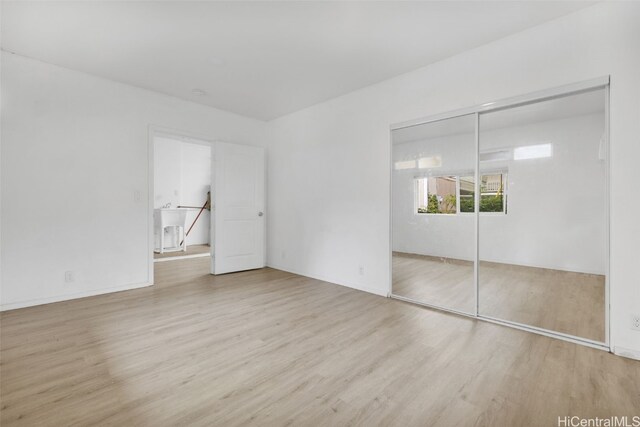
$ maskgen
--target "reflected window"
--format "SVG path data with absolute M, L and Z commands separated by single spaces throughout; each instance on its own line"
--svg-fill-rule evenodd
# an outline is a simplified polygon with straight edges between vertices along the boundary
M 514 160 L 524 160 L 533 159 L 553 157 L 552 143 L 548 143 L 544 144 L 525 146 L 517 147 L 514 149 L 513 156 Z
M 475 182 L 474 176 L 461 176 L 460 179 L 460 212 L 472 213 L 474 212 Z
M 417 195 L 417 213 L 426 214 L 453 214 L 457 213 L 457 176 L 441 176 L 439 177 L 430 177 L 417 179 L 416 191 Z
M 449 175 L 449 176 L 418 178 L 416 184 L 417 214 L 442 214 L 473 213 L 475 200 L 475 180 L 473 175 L 463 175 L 459 176 Z M 506 172 L 497 172 L 495 173 L 481 175 L 480 184 L 480 213 L 507 213 L 506 184 Z
M 395 170 L 399 170 L 414 169 L 416 166 L 416 161 L 414 160 L 410 160 L 406 161 L 399 161 L 395 162 L 394 167 Z
M 441 156 L 433 156 L 429 157 L 425 157 L 418 159 L 418 168 L 423 169 L 433 168 L 440 167 L 442 164 L 442 160 Z
M 485 174 L 481 175 L 480 184 L 480 212 L 506 213 L 506 197 L 505 193 L 506 181 L 506 173 L 496 173 L 492 174 Z M 475 180 L 473 176 L 463 176 L 459 178 L 460 180 L 460 212 L 474 213 Z
M 490 174 L 488 175 L 482 175 L 480 182 L 480 212 L 502 212 L 506 213 L 505 182 L 505 174 Z

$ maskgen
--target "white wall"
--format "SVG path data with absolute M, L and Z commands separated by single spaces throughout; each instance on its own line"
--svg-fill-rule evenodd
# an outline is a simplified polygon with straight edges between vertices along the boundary
M 481 171 L 507 170 L 507 214 L 480 214 L 480 260 L 604 275 L 606 255 L 605 162 L 599 159 L 600 143 L 605 126 L 604 114 L 591 114 L 571 118 L 534 123 L 530 125 L 483 131 L 481 135 L 481 151 L 504 149 L 547 142 L 553 144 L 553 156 L 548 158 L 486 162 L 481 162 Z M 402 252 L 460 259 L 473 260 L 475 255 L 475 220 L 473 214 L 445 215 L 422 215 L 415 212 L 415 177 L 431 175 L 455 174 L 475 169 L 475 134 L 456 134 L 433 139 L 397 144 L 393 146 L 393 162 L 429 156 L 441 156 L 442 166 L 428 170 L 407 169 L 393 170 L 393 250 Z
M 149 126 L 154 125 L 199 135 L 204 138 L 244 144 L 264 145 L 265 123 L 254 120 L 18 56 L 2 52 L 2 219 L 2 257 L 1 308 L 6 309 L 147 285 L 149 277 L 148 235 L 152 197 L 148 193 L 149 156 Z M 65 283 L 65 271 L 74 271 L 76 275 L 74 283 Z
M 273 143 L 268 150 L 269 175 L 268 244 L 268 265 L 385 295 L 389 288 L 389 215 L 390 159 L 389 128 L 391 124 L 611 74 L 611 233 L 612 341 L 618 352 L 633 351 L 640 357 L 640 333 L 630 330 L 631 313 L 640 313 L 640 279 L 638 242 L 640 238 L 640 198 L 628 196 L 637 193 L 637 184 L 640 180 L 640 47 L 640 3 L 602 3 L 412 72 L 280 118 L 269 124 Z
M 168 204 L 173 208 L 180 206 L 202 206 L 207 199 L 207 193 L 210 189 L 211 183 L 211 147 L 207 145 L 186 142 L 181 140 L 158 136 L 154 138 L 154 208 L 158 209 Z M 186 239 L 187 245 L 202 244 L 209 244 L 210 238 L 210 214 L 209 210 L 204 210 L 194 225 Z M 186 219 L 187 231 L 200 212 L 200 208 L 188 210 Z M 167 228 L 165 235 L 165 246 L 176 246 L 180 243 L 173 242 L 174 233 Z M 159 234 L 156 238 L 156 247 L 159 248 Z

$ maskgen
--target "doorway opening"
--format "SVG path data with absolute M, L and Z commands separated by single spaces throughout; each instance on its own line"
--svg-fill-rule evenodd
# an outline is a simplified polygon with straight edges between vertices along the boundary
M 179 132 L 151 127 L 149 134 L 149 160 L 148 273 L 150 283 L 154 283 L 154 265 L 174 266 L 163 262 L 196 258 L 209 264 L 211 274 L 222 274 L 261 268 L 266 265 L 266 223 L 265 208 L 266 158 L 264 147 L 212 141 Z
M 154 262 L 160 262 L 188 258 L 211 256 L 211 238 L 210 223 L 211 207 L 210 198 L 212 166 L 211 168 L 212 148 L 208 142 L 184 137 L 168 135 L 156 135 L 154 139 L 153 161 L 154 181 L 153 207 L 154 235 Z

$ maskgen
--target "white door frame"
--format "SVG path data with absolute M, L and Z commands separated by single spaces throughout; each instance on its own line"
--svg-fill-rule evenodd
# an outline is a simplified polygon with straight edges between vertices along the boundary
M 215 148 L 217 141 L 209 137 L 196 134 L 186 131 L 173 129 L 155 125 L 150 125 L 148 131 L 148 212 L 147 216 L 148 224 L 148 257 L 147 261 L 148 265 L 148 283 L 154 285 L 154 251 L 155 247 L 154 224 L 154 220 L 153 216 L 154 210 L 155 189 L 154 184 L 154 142 L 156 137 L 167 137 L 176 139 L 195 144 L 211 146 L 212 162 L 215 155 Z M 210 230 L 210 251 L 212 256 L 213 248 L 213 230 Z M 212 191 L 212 206 L 214 196 Z
M 612 301 L 611 294 L 613 287 L 610 280 L 610 164 L 610 118 L 610 75 L 602 77 L 487 103 L 391 125 L 389 132 L 389 228 L 389 264 L 388 295 L 392 298 L 448 312 L 510 327 L 607 351 L 615 348 L 611 334 L 611 323 Z M 605 89 L 605 135 L 607 141 L 605 198 L 606 202 L 605 227 L 605 341 L 601 342 L 506 320 L 485 316 L 479 313 L 478 304 L 478 271 L 479 215 L 478 211 L 479 187 L 479 114 L 486 112 L 500 110 L 598 89 Z M 475 239 L 474 281 L 475 305 L 473 314 L 393 294 L 393 170 L 393 142 L 392 135 L 394 130 L 467 115 L 475 115 L 476 126 L 475 133 L 476 168 L 475 175 L 476 189 L 475 196 L 476 200 Z

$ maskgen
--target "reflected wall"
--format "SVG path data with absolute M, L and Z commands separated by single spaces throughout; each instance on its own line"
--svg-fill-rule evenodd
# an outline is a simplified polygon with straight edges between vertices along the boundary
M 605 90 L 601 89 L 503 110 L 480 114 L 480 175 L 495 177 L 481 184 L 482 198 L 494 199 L 494 204 L 504 204 L 504 212 L 479 215 L 479 314 L 598 341 L 605 341 L 605 305 L 607 181 L 607 139 L 605 133 Z
M 476 151 L 475 133 L 476 115 L 467 115 L 392 131 L 393 153 L 392 191 L 393 195 L 393 294 L 412 300 L 466 313 L 473 313 L 475 309 L 474 273 L 475 251 L 475 228 L 473 186 L 471 182 L 475 173 Z

